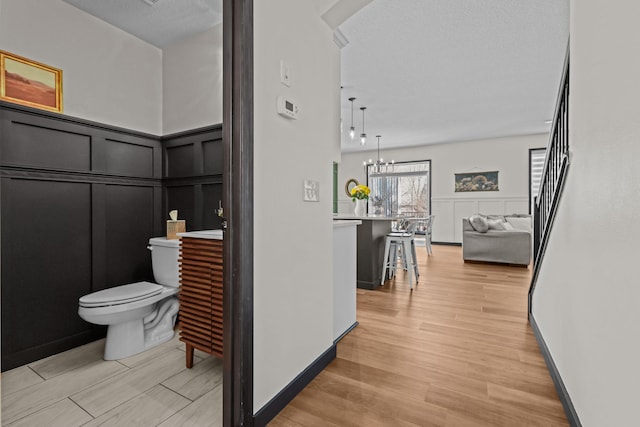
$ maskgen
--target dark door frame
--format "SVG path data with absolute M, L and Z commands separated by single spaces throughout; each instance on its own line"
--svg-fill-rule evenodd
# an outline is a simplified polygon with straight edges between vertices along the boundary
M 223 367 L 223 426 L 253 426 L 253 205 L 253 0 L 223 0 L 223 132 L 224 158 L 223 201 L 224 213 L 227 223 L 224 240 L 224 317 L 223 338 L 224 344 Z

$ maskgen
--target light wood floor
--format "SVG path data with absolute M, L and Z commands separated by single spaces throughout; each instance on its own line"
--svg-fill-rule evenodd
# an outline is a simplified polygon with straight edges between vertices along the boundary
M 40 427 L 109 426 L 127 427 L 132 426 L 180 426 L 205 427 L 222 425 L 222 361 L 197 350 L 193 369 L 186 369 L 184 346 L 175 336 L 173 340 L 138 355 L 116 361 L 103 361 L 104 339 L 3 373 L 1 377 L 2 403 L 2 426 Z
M 357 327 L 338 343 L 336 359 L 322 372 L 271 422 L 269 426 L 456 426 L 568 426 L 563 410 L 527 319 L 527 294 L 531 270 L 520 267 L 463 263 L 460 247 L 434 246 L 432 256 L 427 256 L 424 247 L 417 248 L 421 275 L 419 285 L 411 292 L 402 275 L 375 291 L 357 290 Z

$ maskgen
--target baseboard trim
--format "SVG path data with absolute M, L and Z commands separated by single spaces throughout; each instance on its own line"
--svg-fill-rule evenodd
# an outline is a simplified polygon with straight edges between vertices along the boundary
M 336 357 L 336 345 L 334 344 L 313 362 L 284 388 L 255 414 L 253 418 L 254 426 L 259 427 L 265 426 L 307 385 Z
M 577 414 L 558 370 L 553 360 L 539 328 L 532 313 L 529 313 L 529 321 L 550 374 L 562 404 L 569 423 L 572 427 L 582 427 L 582 425 Z
M 438 242 L 432 241 L 432 245 L 452 246 L 462 246 L 462 243 L 454 242 Z
M 336 339 L 334 341 L 334 346 L 345 336 L 352 330 L 360 324 L 358 323 L 360 322 L 356 321 Z

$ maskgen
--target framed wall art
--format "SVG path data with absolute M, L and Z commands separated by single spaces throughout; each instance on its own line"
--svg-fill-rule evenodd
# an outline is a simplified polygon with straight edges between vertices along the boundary
M 55 112 L 62 112 L 62 70 L 4 51 L 0 51 L 0 99 L 5 101 Z
M 493 191 L 499 191 L 498 171 L 491 171 L 487 172 L 455 173 L 455 192 Z

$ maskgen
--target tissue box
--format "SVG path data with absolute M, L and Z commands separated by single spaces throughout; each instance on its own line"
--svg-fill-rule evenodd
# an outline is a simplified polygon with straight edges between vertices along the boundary
M 178 220 L 174 221 L 170 220 L 167 220 L 166 232 L 166 236 L 167 240 L 174 240 L 178 239 L 177 233 L 182 233 L 186 231 L 185 220 Z

